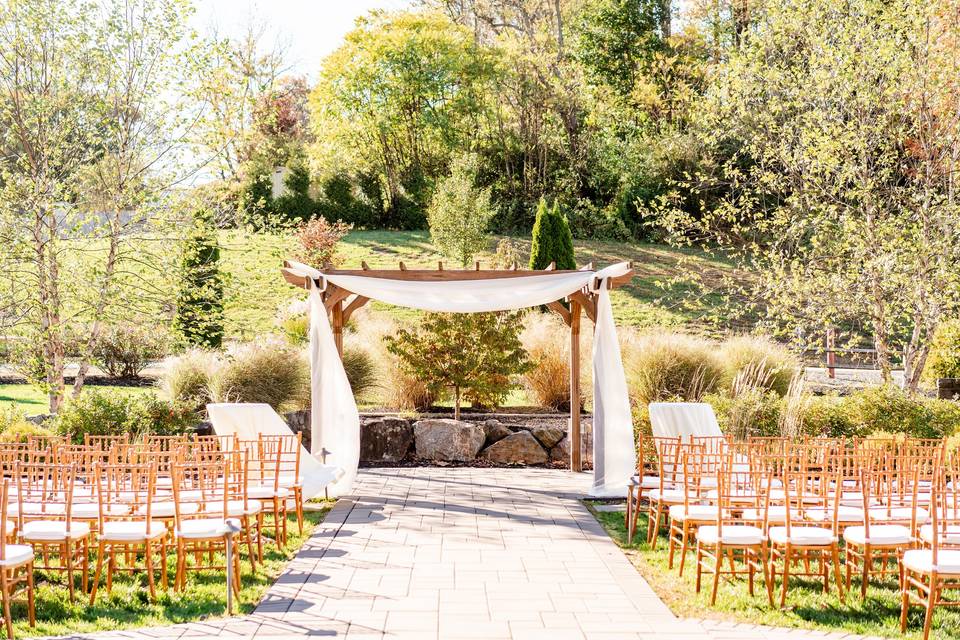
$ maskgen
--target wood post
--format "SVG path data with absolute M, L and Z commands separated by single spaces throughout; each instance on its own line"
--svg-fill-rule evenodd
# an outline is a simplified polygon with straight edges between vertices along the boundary
M 343 328 L 344 322 L 343 305 L 343 301 L 341 300 L 334 304 L 332 311 L 332 328 L 337 349 L 341 359 L 343 355 Z
M 582 470 L 582 443 L 580 417 L 581 409 L 580 382 L 580 329 L 581 307 L 579 302 L 571 300 L 570 305 L 570 393 L 570 427 L 568 436 L 570 445 L 570 471 L 578 472 Z

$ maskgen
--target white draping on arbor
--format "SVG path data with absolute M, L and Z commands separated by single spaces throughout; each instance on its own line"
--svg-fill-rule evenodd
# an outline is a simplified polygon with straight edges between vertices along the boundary
M 428 311 L 461 313 L 499 311 L 537 306 L 561 299 L 586 287 L 598 291 L 593 356 L 594 417 L 594 472 L 593 495 L 602 496 L 624 495 L 629 480 L 636 468 L 632 421 L 624 372 L 605 279 L 624 275 L 630 267 L 624 262 L 596 271 L 566 272 L 507 278 L 447 281 L 402 280 L 371 276 L 327 274 L 300 263 L 291 262 L 287 269 L 310 280 L 310 357 L 312 377 L 311 443 L 314 456 L 325 451 L 325 462 L 343 468 L 346 474 L 331 486 L 331 495 L 340 495 L 349 491 L 355 478 L 359 459 L 359 414 L 336 348 L 334 336 L 320 295 L 329 283 L 370 299 Z

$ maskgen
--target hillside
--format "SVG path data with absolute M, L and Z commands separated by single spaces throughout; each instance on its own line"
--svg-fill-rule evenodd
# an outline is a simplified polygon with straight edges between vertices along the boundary
M 685 326 L 694 331 L 709 331 L 713 326 L 708 319 L 718 310 L 719 299 L 699 299 L 697 308 L 685 303 L 688 292 L 684 286 L 669 283 L 686 268 L 693 268 L 703 277 L 717 282 L 735 273 L 729 264 L 707 257 L 695 250 L 681 250 L 663 245 L 578 240 L 575 244 L 577 262 L 582 265 L 591 262 L 600 267 L 618 261 L 632 261 L 638 275 L 632 284 L 613 292 L 611 297 L 618 323 L 640 327 L 659 326 Z M 251 338 L 274 328 L 277 310 L 301 294 L 284 282 L 278 271 L 283 258 L 293 253 L 290 238 L 273 235 L 252 235 L 228 230 L 221 235 L 223 269 L 228 275 L 226 315 L 228 335 L 233 338 Z M 410 267 L 418 266 L 434 268 L 442 258 L 431 245 L 428 232 L 355 231 L 349 234 L 342 243 L 341 268 L 359 268 L 362 260 L 374 268 L 395 268 L 400 260 Z M 513 238 L 524 260 L 528 258 L 530 242 L 528 238 Z M 493 238 L 488 252 L 477 257 L 489 264 L 499 238 Z M 416 313 L 373 303 L 373 308 L 403 315 Z

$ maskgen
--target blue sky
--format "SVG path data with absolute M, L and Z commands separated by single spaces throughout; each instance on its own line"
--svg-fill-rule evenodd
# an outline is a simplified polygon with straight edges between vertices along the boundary
M 287 59 L 292 66 L 291 73 L 315 78 L 321 60 L 341 43 L 344 35 L 353 28 L 355 19 L 373 9 L 395 10 L 414 6 L 414 0 L 195 0 L 194 26 L 203 34 L 214 24 L 222 36 L 241 34 L 252 16 L 267 25 L 272 35 L 288 45 Z

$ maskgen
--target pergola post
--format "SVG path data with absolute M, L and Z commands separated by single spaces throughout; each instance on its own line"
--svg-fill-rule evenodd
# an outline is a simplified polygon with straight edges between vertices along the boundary
M 570 447 L 570 470 L 576 472 L 582 471 L 582 443 L 580 418 L 581 410 L 580 375 L 580 329 L 581 305 L 576 301 L 571 300 L 570 305 L 570 396 L 570 428 L 568 436 Z
M 343 316 L 343 303 L 341 299 L 332 306 L 332 328 L 335 342 L 338 353 L 342 359 L 343 353 L 343 327 L 344 323 Z

